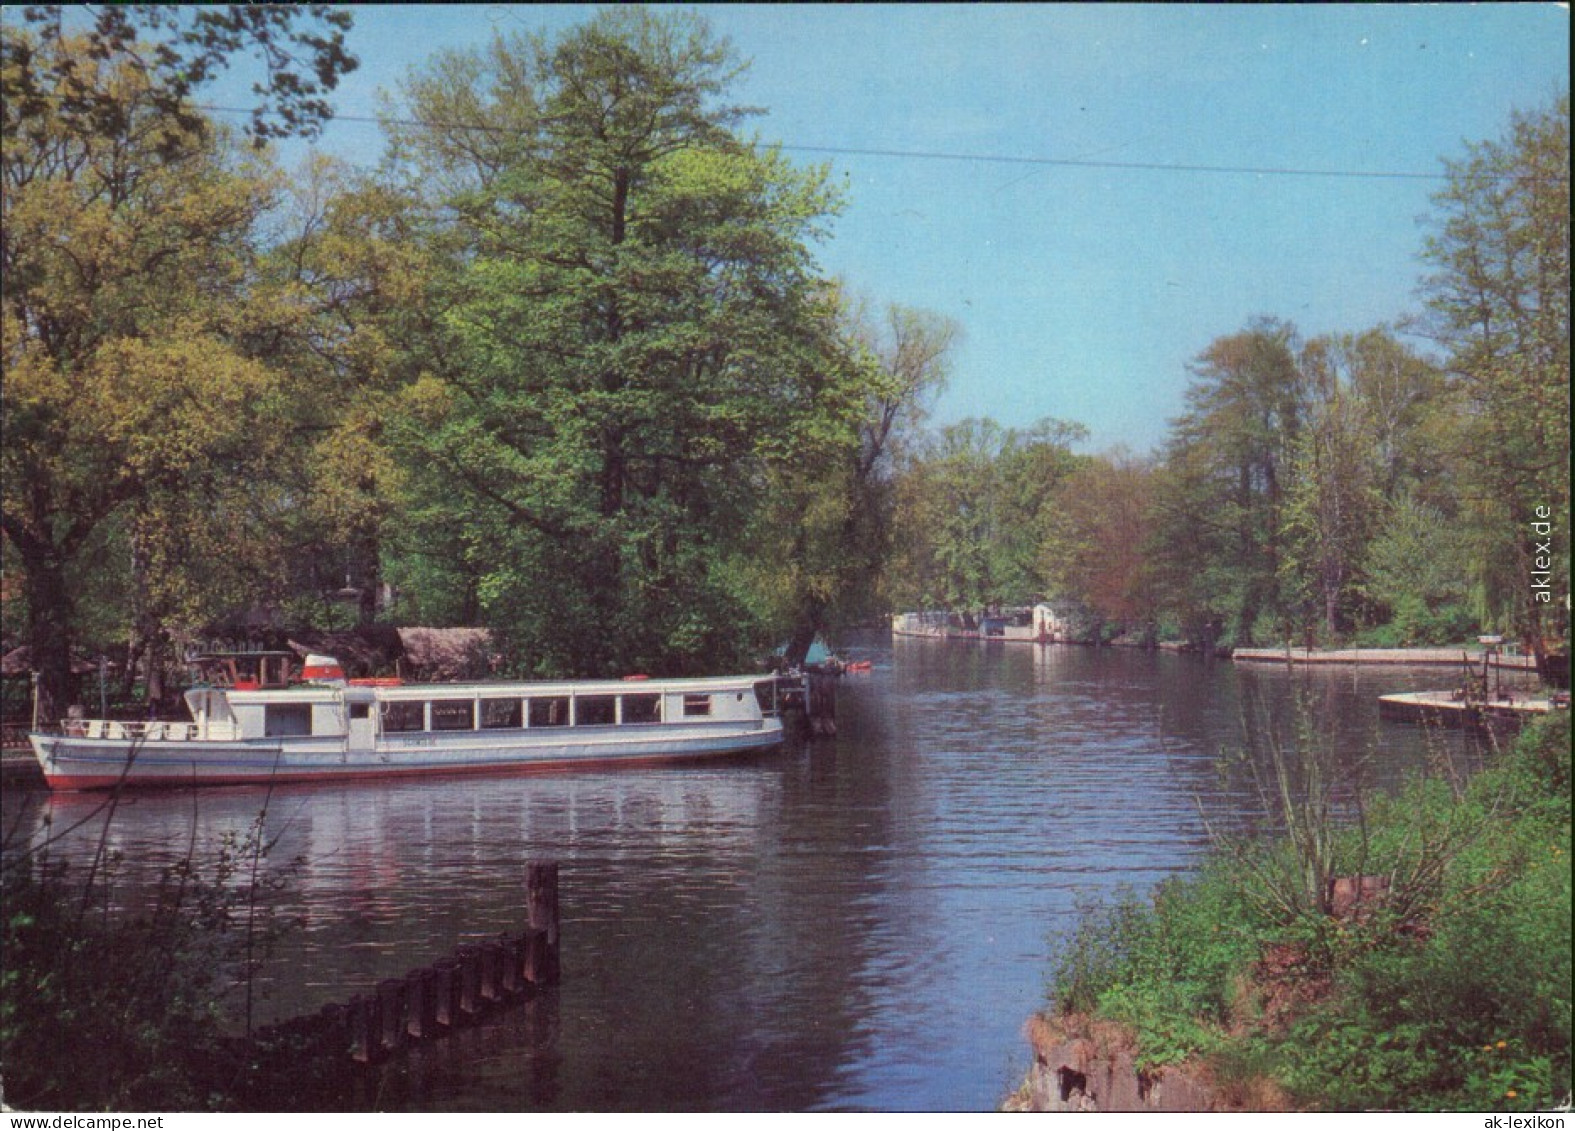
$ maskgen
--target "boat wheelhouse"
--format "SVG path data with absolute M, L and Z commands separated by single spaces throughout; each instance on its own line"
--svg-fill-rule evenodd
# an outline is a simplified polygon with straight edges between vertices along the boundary
M 645 680 L 506 683 L 405 684 L 396 680 L 347 681 L 332 657 L 308 656 L 302 673 L 307 682 L 289 683 L 285 653 L 200 657 L 207 679 L 185 693 L 190 722 L 71 720 L 59 731 L 29 735 L 48 785 L 57 789 L 264 783 L 537 771 L 620 765 L 650 765 L 767 748 L 782 741 L 782 722 L 775 708 L 775 682 L 767 676 Z

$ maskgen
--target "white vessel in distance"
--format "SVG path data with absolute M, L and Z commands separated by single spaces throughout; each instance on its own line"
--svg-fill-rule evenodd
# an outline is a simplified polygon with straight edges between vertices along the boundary
M 288 679 L 293 653 L 214 653 L 194 659 L 205 680 L 184 693 L 191 722 L 68 719 L 60 729 L 29 734 L 49 788 L 71 790 L 112 788 L 119 785 L 167 787 L 392 778 L 426 775 L 493 774 L 674 762 L 771 747 L 782 741 L 782 722 L 775 708 L 775 680 L 769 676 L 544 682 L 409 684 L 393 679 L 347 680 L 335 658 L 309 654 L 298 682 Z

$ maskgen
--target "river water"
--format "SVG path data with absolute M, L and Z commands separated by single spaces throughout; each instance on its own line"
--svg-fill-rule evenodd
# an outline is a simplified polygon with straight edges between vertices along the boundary
M 449 954 L 459 943 L 523 928 L 526 862 L 554 858 L 561 866 L 563 983 L 540 1001 L 469 1035 L 430 1047 L 355 1102 L 387 1108 L 473 1110 L 823 1110 L 944 1111 L 993 1109 L 1021 1080 L 1029 1056 L 1022 1025 L 1042 1005 L 1056 937 L 1075 923 L 1078 908 L 1188 869 L 1217 830 L 1252 826 L 1264 813 L 1243 730 L 1291 734 L 1296 701 L 1338 749 L 1342 782 L 1389 788 L 1412 772 L 1459 772 L 1479 756 L 1459 732 L 1438 735 L 1377 719 L 1377 694 L 1448 685 L 1458 674 L 1441 669 L 1252 667 L 1133 650 L 895 639 L 856 639 L 844 655 L 875 660 L 873 671 L 840 681 L 837 738 L 701 766 L 412 784 L 292 787 L 272 793 L 265 820 L 274 868 L 292 865 L 276 906 L 300 921 L 264 968 L 257 1011 L 265 1019 L 304 1013 Z M 203 851 L 252 824 L 266 795 L 255 789 L 130 796 L 106 830 L 120 890 L 132 894 L 196 842 Z M 103 830 L 91 800 L 9 792 L 3 810 L 10 848 L 84 822 L 49 848 L 56 858 L 90 858 Z

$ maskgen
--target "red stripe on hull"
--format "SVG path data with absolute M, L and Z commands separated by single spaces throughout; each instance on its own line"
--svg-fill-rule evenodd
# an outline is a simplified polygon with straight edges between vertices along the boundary
M 773 743 L 700 753 L 570 759 L 536 763 L 457 766 L 384 767 L 361 770 L 317 771 L 284 770 L 264 773 L 177 775 L 81 775 L 45 773 L 45 782 L 51 790 L 80 791 L 111 789 L 120 786 L 130 789 L 205 786 L 230 786 L 345 782 L 438 777 L 514 777 L 579 770 L 598 770 L 616 767 L 648 768 L 738 755 L 771 748 L 779 743 Z

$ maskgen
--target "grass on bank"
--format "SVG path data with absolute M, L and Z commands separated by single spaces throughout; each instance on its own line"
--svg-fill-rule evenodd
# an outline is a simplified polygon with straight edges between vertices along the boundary
M 1338 821 L 1319 797 L 1315 767 L 1322 755 L 1304 746 L 1292 767 L 1277 762 L 1283 793 L 1271 793 L 1280 835 L 1260 840 L 1222 838 L 1196 874 L 1163 883 L 1148 900 L 1129 897 L 1087 914 L 1060 950 L 1049 988 L 1053 1011 L 1120 1022 L 1136 1037 L 1140 1069 L 1187 1061 L 1198 1065 L 1227 1097 L 1267 1078 L 1302 1108 L 1332 1110 L 1545 1110 L 1568 1102 L 1571 1085 L 1571 987 L 1570 726 L 1567 712 L 1536 723 L 1467 783 L 1418 779 L 1394 797 L 1371 798 Z M 1385 891 L 1352 910 L 1340 905 L 1334 880 L 1366 875 Z

